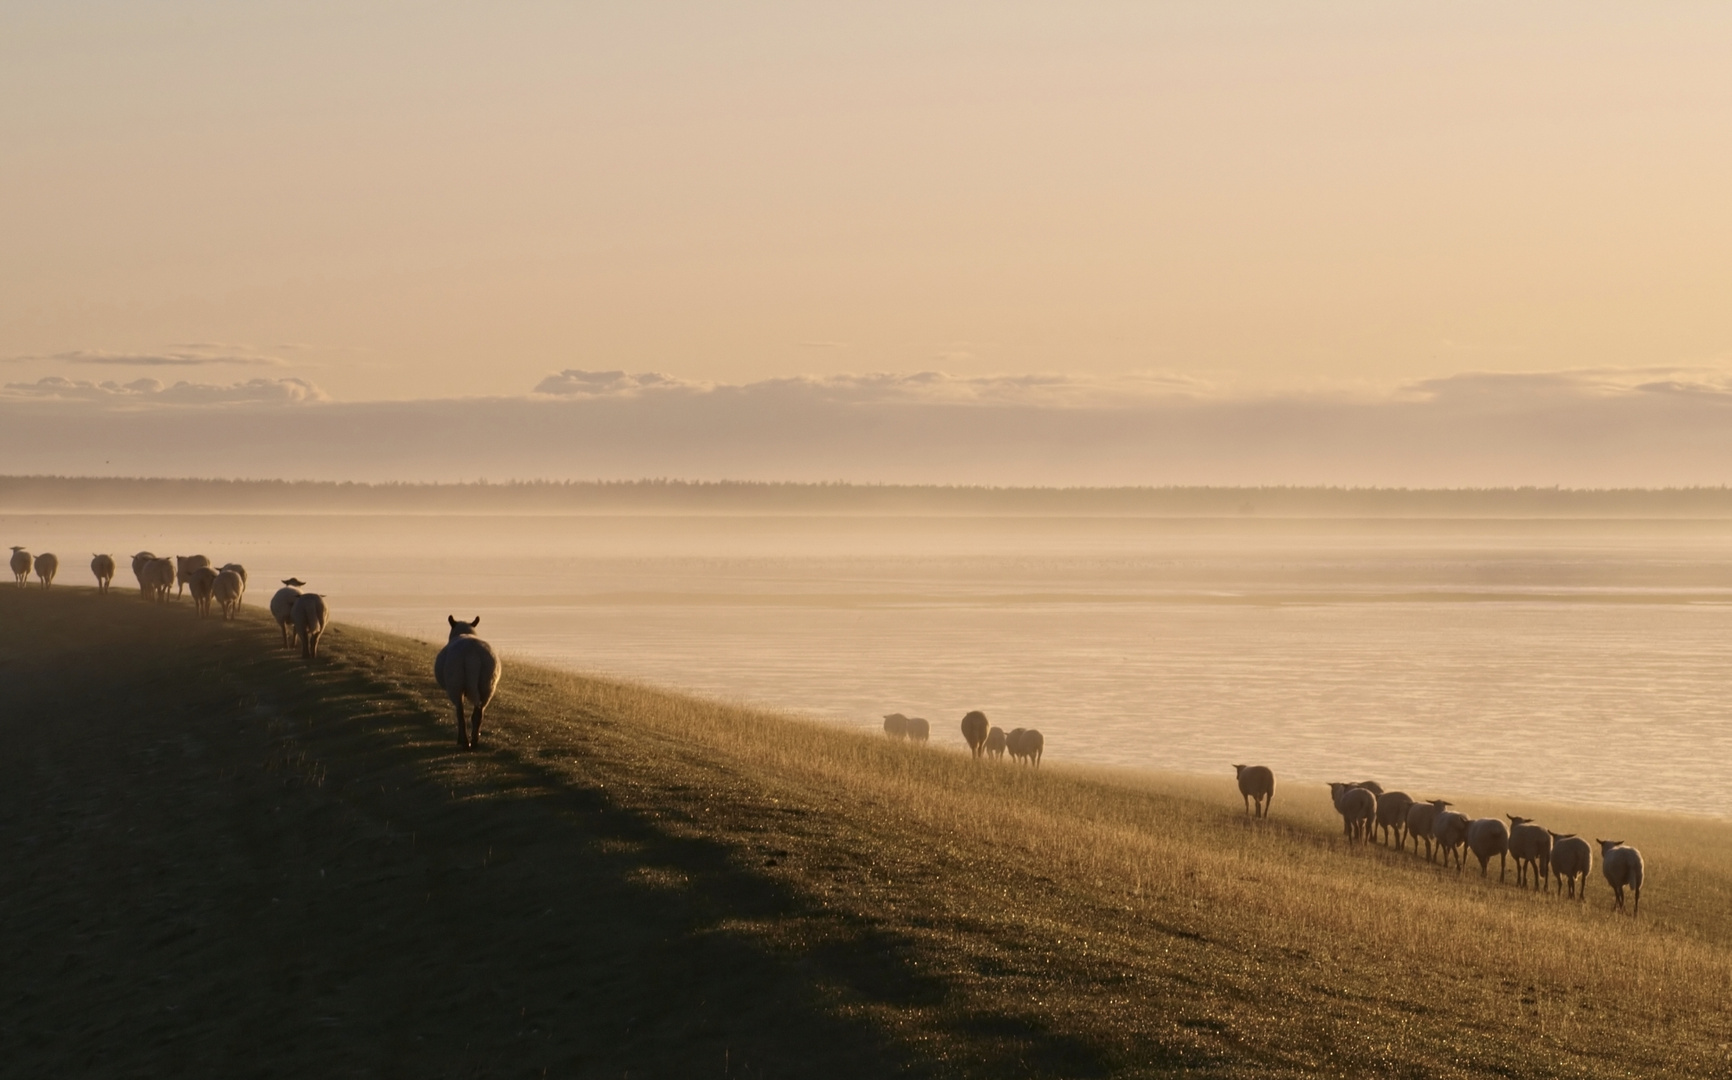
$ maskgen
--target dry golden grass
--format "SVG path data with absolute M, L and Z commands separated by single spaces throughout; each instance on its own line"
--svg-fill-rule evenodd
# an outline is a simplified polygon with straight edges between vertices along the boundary
M 430 645 L 339 625 L 311 670 L 277 651 L 258 611 L 227 627 L 128 598 L 0 593 L 0 643 L 22 712 L 6 714 L 13 755 L 0 779 L 9 821 L 71 813 L 94 850 L 132 851 L 123 822 L 160 824 L 156 844 L 203 854 L 140 877 L 124 857 L 78 862 L 78 846 L 18 847 L 3 865 L 7 925 L 31 941 L 9 951 L 8 1034 L 41 1072 L 79 1064 L 66 1041 L 39 1032 L 83 1011 L 119 1073 L 187 1059 L 188 1047 L 257 1045 L 262 1056 L 217 1058 L 290 1075 L 348 1060 L 356 1072 L 638 1074 L 1141 1076 L 1710 1076 L 1727 1072 L 1732 1031 L 1732 824 L 1717 820 L 1455 797 L 1473 815 L 1530 814 L 1557 830 L 1621 838 L 1643 849 L 1650 873 L 1639 920 L 1614 915 L 1598 866 L 1583 904 L 1501 885 L 1388 850 L 1346 847 L 1323 787 L 1280 786 L 1271 821 L 1247 821 L 1225 763 L 1220 779 L 1065 766 L 1056 746 L 1040 771 L 969 761 L 953 722 L 935 723 L 934 745 L 921 749 L 794 718 L 511 661 L 479 754 L 457 753 L 449 710 L 430 683 Z M 196 977 L 226 988 L 190 1028 L 164 1043 L 162 1014 L 116 1012 L 60 946 L 119 896 L 134 896 L 141 924 L 193 875 L 258 900 L 245 875 L 268 875 L 295 919 L 253 924 L 207 897 Z M 156 944 L 111 942 L 99 963 L 140 973 L 170 964 Z M 435 985 L 444 1011 L 401 1007 Z M 233 855 L 232 837 L 264 838 L 245 860 Z M 296 959 L 261 965 L 257 953 L 290 946 Z M 327 870 L 345 882 L 342 902 L 326 899 Z M 94 672 L 67 694 L 66 672 Z M 129 744 L 149 730 L 151 757 Z

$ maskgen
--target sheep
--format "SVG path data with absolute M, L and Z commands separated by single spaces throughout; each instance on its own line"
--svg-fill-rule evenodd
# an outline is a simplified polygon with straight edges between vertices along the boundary
M 283 648 L 288 650 L 292 646 L 291 637 L 292 611 L 295 601 L 302 595 L 298 587 L 307 584 L 296 577 L 281 580 L 284 587 L 276 591 L 269 604 L 270 612 L 281 630 Z
M 241 599 L 244 599 L 244 595 L 247 587 L 247 573 L 245 567 L 238 563 L 228 563 L 219 568 L 219 572 L 232 571 L 238 575 L 241 585 Z M 237 600 L 237 607 L 242 600 Z
M 43 589 L 47 589 L 51 586 L 58 569 L 58 557 L 51 553 L 43 553 L 35 558 L 35 569 Z
M 1614 912 L 1625 908 L 1624 889 L 1626 885 L 1633 889 L 1634 901 L 1630 913 L 1633 918 L 1638 914 L 1645 869 L 1644 862 L 1639 850 L 1625 846 L 1622 840 L 1595 839 L 1600 846 L 1603 875 L 1615 892 Z
M 1405 850 L 1405 833 L 1408 812 L 1414 804 L 1412 797 L 1403 792 L 1395 791 L 1376 794 L 1375 823 L 1383 841 L 1387 844 L 1392 838 L 1397 849 Z
M 908 718 L 901 713 L 892 713 L 884 716 L 883 729 L 886 735 L 894 740 L 902 740 L 907 737 L 908 729 Z
M 145 563 L 142 582 L 147 588 L 147 598 L 157 602 L 166 603 L 175 586 L 176 572 L 174 564 L 169 558 L 154 558 Z
M 185 586 L 190 583 L 191 574 L 200 567 L 207 567 L 211 565 L 209 558 L 203 555 L 185 556 L 174 556 L 176 581 L 176 597 L 178 598 L 184 591 Z
M 188 583 L 196 612 L 201 618 L 208 617 L 218 577 L 218 572 L 208 566 L 195 569 L 191 575 Z
M 907 737 L 911 742 L 923 744 L 928 741 L 930 733 L 930 726 L 926 718 L 912 717 L 907 719 Z
M 244 589 L 244 584 L 240 576 L 232 570 L 224 570 L 216 575 L 213 590 L 213 595 L 221 607 L 224 620 L 231 620 L 236 617 Z M 210 569 L 206 567 L 200 570 Z
M 990 726 L 988 719 L 983 712 L 976 710 L 967 713 L 961 723 L 961 731 L 970 749 L 972 757 L 978 760 L 982 756 Z
M 317 658 L 318 645 L 328 619 L 328 608 L 321 594 L 304 593 L 295 599 L 290 615 L 294 636 L 300 642 L 302 657 L 310 662 Z
M 1470 823 L 1467 834 L 1467 845 L 1477 857 L 1482 867 L 1482 877 L 1487 877 L 1490 856 L 1497 855 L 1500 859 L 1500 883 L 1505 880 L 1509 850 L 1510 832 L 1504 822 L 1496 818 L 1481 818 Z
M 989 730 L 985 745 L 985 752 L 995 760 L 1002 761 L 1006 751 L 1006 734 L 1003 729 L 993 725 Z
M 1271 769 L 1265 766 L 1254 766 L 1235 764 L 1238 788 L 1243 796 L 1246 815 L 1266 818 L 1275 788 L 1275 780 Z
M 1440 809 L 1433 817 L 1433 836 L 1442 855 L 1443 866 L 1447 868 L 1451 854 L 1455 857 L 1458 873 L 1462 872 L 1464 851 L 1470 822 L 1465 814 L 1455 811 Z
M 1415 802 L 1408 812 L 1407 825 L 1407 834 L 1414 839 L 1416 856 L 1419 852 L 1419 846 L 1422 839 L 1425 846 L 1427 862 L 1434 862 L 1436 851 L 1434 837 L 1434 824 L 1436 815 L 1444 811 L 1451 803 L 1447 800 L 1437 800 Z
M 1349 785 L 1360 788 L 1371 792 L 1375 795 L 1383 795 L 1383 790 L 1379 783 L 1375 781 L 1362 781 Z
M 1550 863 L 1553 846 L 1551 834 L 1542 827 L 1532 823 L 1532 819 L 1505 814 L 1510 822 L 1509 855 L 1516 860 L 1518 871 L 1518 886 L 1525 886 L 1527 869 L 1532 868 L 1534 875 L 1534 888 L 1537 892 L 1543 887 L 1549 887 Z
M 20 546 L 11 546 L 10 567 L 14 575 L 17 587 L 22 588 L 27 585 L 30 572 L 34 563 L 34 557 Z
M 107 594 L 115 574 L 115 562 L 112 556 L 107 554 L 94 554 L 90 565 L 99 587 L 99 594 Z
M 154 599 L 154 585 L 147 582 L 146 566 L 157 558 L 153 553 L 142 551 L 132 556 L 132 566 L 135 577 L 138 581 L 142 598 L 148 601 Z
M 1036 729 L 1028 729 L 1023 731 L 1020 741 L 1020 760 L 1038 770 L 1044 747 L 1044 736 Z
M 474 635 L 480 616 L 467 623 L 460 622 L 448 614 L 449 634 L 448 643 L 436 656 L 434 670 L 436 680 L 447 693 L 456 711 L 457 742 L 460 749 L 473 750 L 477 745 L 485 708 L 495 693 L 500 679 L 501 665 L 490 643 Z M 465 729 L 463 706 L 465 697 L 474 704 L 468 733 Z
M 1351 844 L 1355 840 L 1369 840 L 1376 809 L 1376 797 L 1371 791 L 1359 785 L 1335 782 L 1330 784 L 1332 801 L 1343 819 L 1344 833 Z
M 1568 894 L 1572 899 L 1577 897 L 1577 877 L 1581 880 L 1581 899 L 1585 901 L 1586 883 L 1592 868 L 1592 849 L 1588 842 L 1572 833 L 1563 834 L 1547 831 L 1553 843 L 1551 854 L 1551 870 L 1557 881 L 1557 889 L 1560 899 L 1564 896 L 1566 880 L 1568 884 Z

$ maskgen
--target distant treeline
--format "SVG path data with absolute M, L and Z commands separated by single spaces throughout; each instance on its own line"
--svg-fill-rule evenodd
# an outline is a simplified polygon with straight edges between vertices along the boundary
M 1304 487 L 1176 487 L 1042 488 L 660 480 L 481 482 L 447 484 L 17 476 L 0 478 L 0 512 L 53 511 L 150 511 L 261 512 L 296 510 L 357 513 L 467 512 L 472 513 L 587 513 L 658 512 L 1082 515 L 1329 517 L 1612 518 L 1732 518 L 1732 490 L 1725 487 L 1649 489 L 1492 488 L 1434 489 Z

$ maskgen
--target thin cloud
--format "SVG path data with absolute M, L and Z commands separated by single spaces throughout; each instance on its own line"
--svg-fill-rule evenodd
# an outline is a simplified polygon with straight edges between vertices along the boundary
M 244 403 L 291 404 L 328 400 L 323 391 L 309 382 L 296 378 L 247 380 L 226 385 L 205 384 L 180 381 L 169 386 L 151 377 L 128 382 L 75 380 L 57 376 L 48 376 L 33 382 L 7 383 L 0 390 L 0 396 L 22 399 L 50 400 L 115 404 L 153 403 L 173 405 L 200 405 Z
M 174 346 L 165 351 L 124 353 L 93 350 L 75 350 L 49 354 L 19 356 L 10 358 L 10 362 L 50 362 L 84 365 L 153 367 L 179 367 L 223 365 L 248 366 L 284 366 L 285 361 L 274 357 L 250 353 L 214 351 L 196 345 Z
M 636 398 L 646 394 L 713 395 L 738 400 L 807 401 L 817 403 L 869 405 L 890 403 L 1054 407 L 1109 407 L 1158 398 L 1193 396 L 1209 391 L 1209 384 L 1187 376 L 1164 373 L 1145 373 L 1106 377 L 1054 374 L 964 376 L 938 371 L 793 376 L 741 384 L 718 384 L 685 380 L 664 374 L 570 369 L 545 377 L 534 389 L 537 394 L 591 399 Z

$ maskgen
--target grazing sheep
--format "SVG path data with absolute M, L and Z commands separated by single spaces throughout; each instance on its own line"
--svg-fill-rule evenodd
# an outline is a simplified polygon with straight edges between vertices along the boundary
M 58 570 L 58 557 L 51 553 L 43 553 L 35 558 L 35 568 L 43 590 L 50 587 Z
M 480 616 L 467 623 L 460 622 L 448 615 L 450 629 L 448 642 L 435 659 L 434 672 L 436 680 L 447 693 L 456 710 L 457 741 L 460 749 L 473 750 L 477 745 L 485 708 L 497 689 L 502 667 L 491 645 L 474 634 Z M 473 705 L 469 731 L 465 731 L 463 704 L 466 697 Z
M 930 733 L 930 725 L 926 719 L 917 717 L 907 718 L 907 738 L 912 742 L 923 744 L 928 741 Z
M 1355 840 L 1370 841 L 1376 810 L 1376 797 L 1370 790 L 1358 785 L 1337 782 L 1330 784 L 1332 801 L 1343 819 L 1344 832 L 1350 843 Z
M 1435 862 L 1434 824 L 1436 815 L 1443 811 L 1452 804 L 1447 800 L 1440 799 L 1417 802 L 1408 810 L 1407 827 L 1407 834 L 1414 839 L 1415 854 L 1419 854 L 1419 846 L 1422 840 L 1425 846 L 1427 862 Z
M 236 617 L 244 590 L 244 584 L 240 576 L 232 570 L 224 570 L 216 575 L 213 591 L 214 596 L 221 607 L 224 620 L 231 620 Z M 208 566 L 200 570 L 209 570 Z
M 1006 732 L 997 726 L 992 726 L 989 730 L 985 745 L 985 753 L 995 760 L 1002 761 L 1007 749 Z
M 269 604 L 271 614 L 279 626 L 282 636 L 283 649 L 291 648 L 291 634 L 292 612 L 295 601 L 302 595 L 298 587 L 307 584 L 297 578 L 283 579 L 283 587 L 276 591 Z
M 1375 822 L 1382 841 L 1388 843 L 1392 838 L 1397 849 L 1405 850 L 1405 832 L 1408 812 L 1414 804 L 1414 800 L 1404 792 L 1394 791 L 1376 794 L 1376 811 Z
M 316 659 L 319 642 L 328 620 L 328 608 L 322 595 L 318 594 L 304 593 L 295 599 L 290 616 L 295 639 L 300 642 L 302 657 L 309 661 Z
M 16 587 L 25 587 L 34 562 L 34 557 L 20 546 L 11 546 L 10 568 L 14 574 Z
M 967 713 L 961 723 L 961 730 L 974 758 L 979 759 L 982 755 L 990 726 L 987 718 L 983 712 L 976 710 Z
M 1452 853 L 1455 858 L 1459 875 L 1463 868 L 1464 853 L 1470 821 L 1465 814 L 1455 811 L 1439 810 L 1433 817 L 1433 836 L 1442 855 L 1442 865 L 1447 868 Z
M 1238 788 L 1243 796 L 1247 815 L 1266 818 L 1275 788 L 1275 780 L 1271 769 L 1265 766 L 1254 766 L 1235 764 Z
M 154 586 L 147 582 L 146 567 L 157 558 L 153 553 L 142 551 L 132 556 L 132 564 L 133 572 L 139 584 L 141 595 L 146 601 L 154 599 Z
M 1532 823 L 1532 819 L 1506 814 L 1510 824 L 1508 848 L 1510 856 L 1516 861 L 1518 869 L 1518 886 L 1525 886 L 1527 870 L 1531 867 L 1534 874 L 1534 891 L 1549 886 L 1550 862 L 1553 846 L 1551 834 L 1542 827 Z
M 184 591 L 185 586 L 190 583 L 191 574 L 200 567 L 209 567 L 211 563 L 208 557 L 203 555 L 185 556 L 174 556 L 176 579 L 176 597 L 178 598 Z
M 888 737 L 895 740 L 902 740 L 907 737 L 908 729 L 908 718 L 901 713 L 893 713 L 884 716 L 883 730 Z
M 1592 868 L 1592 850 L 1587 841 L 1573 834 L 1548 833 L 1553 843 L 1551 854 L 1551 870 L 1557 879 L 1558 896 L 1563 897 L 1565 890 L 1565 882 L 1568 881 L 1568 894 L 1572 899 L 1577 897 L 1577 877 L 1581 882 L 1581 899 L 1585 901 L 1586 883 Z
M 1601 848 L 1602 872 L 1615 892 L 1614 911 L 1625 909 L 1624 889 L 1627 885 L 1633 890 L 1634 900 L 1630 913 L 1633 917 L 1638 914 L 1645 869 L 1644 862 L 1639 850 L 1624 846 L 1622 840 L 1606 840 L 1595 838 Z
M 232 571 L 238 575 L 241 583 L 241 597 L 243 601 L 247 585 L 247 572 L 243 565 L 236 563 L 229 563 L 219 568 L 219 572 Z M 237 600 L 237 606 L 241 602 Z
M 98 582 L 99 594 L 107 594 L 116 570 L 115 561 L 111 555 L 103 554 L 94 554 L 90 565 L 92 571 Z
M 157 602 L 166 603 L 175 586 L 176 572 L 174 564 L 169 558 L 153 558 L 144 565 L 142 582 L 147 587 L 147 598 Z
M 1500 882 L 1505 880 L 1509 849 L 1509 830 L 1503 821 L 1495 818 L 1482 818 L 1470 823 L 1467 836 L 1467 845 L 1479 860 L 1482 868 L 1482 877 L 1488 876 L 1489 857 L 1496 855 L 1500 858 Z
M 202 618 L 208 617 L 218 578 L 218 572 L 207 566 L 194 570 L 188 583 L 197 614 Z

